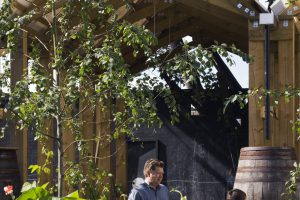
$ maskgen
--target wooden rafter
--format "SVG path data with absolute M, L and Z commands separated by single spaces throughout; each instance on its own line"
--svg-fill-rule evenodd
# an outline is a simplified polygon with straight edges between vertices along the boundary
M 165 3 L 164 1 L 156 0 L 152 3 L 145 3 L 141 0 L 132 0 L 132 5 L 131 9 L 125 5 L 123 1 L 119 0 L 109 0 L 109 3 L 113 5 L 116 9 L 119 20 L 125 20 L 140 25 L 145 25 L 150 30 L 155 33 L 158 38 L 159 44 L 152 49 L 157 49 L 181 38 L 186 35 L 190 35 L 194 37 L 194 42 L 198 42 L 209 45 L 215 40 L 228 43 L 234 43 L 240 48 L 247 51 L 248 31 L 248 19 L 234 6 L 235 0 L 177 0 L 172 3 Z M 33 20 L 30 27 L 26 28 L 29 33 L 35 35 L 43 35 L 50 27 L 51 19 L 47 13 L 42 12 L 33 16 Z M 44 0 L 36 0 L 27 7 L 19 0 L 14 2 L 14 7 L 21 13 L 26 14 L 31 10 L 37 8 L 42 8 L 46 1 Z M 123 52 L 127 60 L 141 60 L 144 58 L 132 58 L 131 48 L 126 47 Z M 67 0 L 59 0 L 56 5 L 57 9 L 61 8 Z M 91 20 L 96 19 L 97 13 L 92 10 L 90 11 Z M 246 0 L 241 0 L 250 7 L 254 2 Z M 97 38 L 96 46 L 100 44 L 103 39 Z M 76 25 L 80 20 L 74 17 L 73 23 Z M 99 33 L 103 32 L 103 28 L 98 27 L 97 32 Z M 34 26 L 40 27 L 35 30 Z
M 189 34 L 198 33 L 202 32 L 202 28 L 198 26 L 193 26 L 194 20 L 190 19 L 189 19 L 177 25 L 179 26 L 177 28 L 173 26 L 174 31 L 172 33 L 171 39 L 168 33 L 166 33 L 162 35 L 158 38 L 158 41 L 159 45 L 152 48 L 153 51 L 155 51 L 161 47 L 165 47 L 169 44 L 176 41 L 180 40 L 183 37 Z M 139 55 L 137 58 L 133 59 L 132 55 L 127 55 L 126 54 L 125 59 L 126 57 L 128 62 L 129 60 L 132 67 L 132 72 L 137 72 L 143 69 L 145 69 L 145 63 L 146 59 L 143 55 Z M 180 27 L 185 27 L 184 29 L 178 28 Z
M 238 11 L 244 16 L 248 18 L 249 18 L 253 17 L 258 16 L 259 10 L 257 9 L 253 0 L 249 1 L 250 0 L 227 0 L 232 6 L 232 7 Z
M 141 19 L 142 18 L 146 18 L 150 16 L 154 16 L 158 13 L 161 12 L 170 7 L 174 5 L 173 4 L 160 2 L 161 3 L 153 4 L 140 4 L 139 7 L 134 8 L 136 9 L 135 12 L 134 12 L 126 17 L 126 20 L 129 22 L 133 23 Z
M 231 23 L 237 26 L 242 26 L 246 24 L 247 24 L 247 19 L 244 17 L 238 14 L 230 12 L 226 10 L 218 8 L 219 7 L 209 6 L 201 6 L 193 7 L 193 5 L 192 4 L 188 4 L 184 1 L 179 1 L 183 3 L 180 3 L 180 4 L 187 9 L 189 14 L 195 16 L 199 14 L 200 13 L 205 14 L 207 18 L 211 19 L 212 18 L 222 19 L 227 22 L 230 23 Z
M 224 13 L 228 13 L 234 14 L 238 16 L 243 17 L 238 10 L 237 10 L 228 3 L 227 0 L 196 0 L 198 1 L 192 0 L 176 0 L 176 2 L 180 3 L 193 8 L 201 10 L 206 9 L 210 11 L 211 12 L 217 12 L 221 14 Z M 227 15 L 222 15 L 225 16 Z

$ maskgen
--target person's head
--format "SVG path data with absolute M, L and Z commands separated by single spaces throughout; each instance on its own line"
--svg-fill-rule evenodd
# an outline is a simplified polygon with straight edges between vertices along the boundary
M 246 193 L 239 189 L 233 189 L 229 191 L 227 196 L 227 200 L 246 200 Z
M 163 179 L 164 169 L 163 170 L 164 165 L 163 161 L 160 161 L 156 159 L 151 159 L 147 160 L 144 166 L 144 173 L 145 179 L 150 185 L 155 187 L 159 185 Z

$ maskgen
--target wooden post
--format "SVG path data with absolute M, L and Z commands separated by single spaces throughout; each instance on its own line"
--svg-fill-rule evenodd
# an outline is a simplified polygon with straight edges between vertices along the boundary
M 289 102 L 285 102 L 284 96 L 280 98 L 278 104 L 274 103 L 274 99 L 271 98 L 272 114 L 271 112 L 270 140 L 265 140 L 263 131 L 264 129 L 264 118 L 259 115 L 260 112 L 264 112 L 262 106 L 257 103 L 259 97 L 251 97 L 249 101 L 249 146 L 284 146 L 293 147 L 296 145 L 295 134 L 292 130 L 292 121 L 296 119 L 295 111 L 298 106 L 297 102 L 293 97 Z M 288 85 L 293 88 L 299 87 L 297 73 L 298 69 L 295 63 L 295 42 L 296 33 L 295 24 L 293 17 L 281 17 L 277 23 L 277 25 L 271 28 L 271 43 L 270 68 L 271 90 L 284 91 Z M 263 48 L 263 33 L 262 27 L 254 25 L 259 22 L 255 21 L 249 21 L 249 54 L 254 57 L 254 62 L 249 67 L 249 73 L 250 79 L 249 88 L 260 88 L 264 86 L 264 68 L 263 61 L 264 57 Z
M 16 52 L 15 52 L 11 55 L 10 55 L 12 59 L 11 66 L 11 89 L 12 91 L 18 81 L 22 79 L 23 74 L 25 68 L 26 70 L 27 66 L 27 60 L 24 54 L 27 50 L 27 36 L 24 32 L 21 36 L 22 36 L 20 40 L 20 46 L 18 46 Z M 25 135 L 20 131 L 16 129 L 16 122 L 11 122 L 13 123 L 10 123 L 11 128 L 9 129 L 11 130 L 10 137 L 9 146 L 12 147 L 17 147 L 18 166 L 20 167 L 21 180 L 25 180 L 26 176 L 25 174 L 27 171 L 27 167 L 23 163 L 24 159 L 26 163 L 27 159 L 27 155 L 24 151 L 26 147 L 22 146 L 27 142 L 23 140 L 26 139 Z

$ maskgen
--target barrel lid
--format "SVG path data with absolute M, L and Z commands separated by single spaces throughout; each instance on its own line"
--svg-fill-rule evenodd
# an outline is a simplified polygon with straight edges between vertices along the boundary
M 293 150 L 293 148 L 291 147 L 278 147 L 264 146 L 261 146 L 257 147 L 245 147 L 241 148 L 240 152 L 241 150 L 241 152 L 246 151 L 259 151 L 274 150 Z

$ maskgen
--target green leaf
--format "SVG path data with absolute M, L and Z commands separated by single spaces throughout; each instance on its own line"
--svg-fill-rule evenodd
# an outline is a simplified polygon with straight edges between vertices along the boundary
M 79 194 L 77 189 L 76 191 L 75 191 L 72 193 L 71 193 L 65 197 L 75 198 L 79 198 Z
M 34 181 L 33 183 L 25 182 L 22 187 L 21 192 L 22 193 L 36 187 L 36 182 Z
M 26 191 L 20 195 L 17 199 L 18 200 L 34 200 L 39 199 L 46 200 L 50 200 L 52 199 L 51 196 L 50 196 L 48 191 L 41 187 L 37 187 Z
M 38 165 L 31 165 L 27 168 L 30 169 L 31 169 L 31 173 L 33 173 L 38 170 L 40 170 L 40 166 Z
M 79 193 L 77 189 L 75 192 L 74 190 L 74 192 L 70 194 L 65 197 L 63 197 L 63 200 L 85 200 L 79 197 Z
M 42 185 L 41 188 L 42 188 L 46 189 L 49 184 L 50 183 L 46 183 Z

